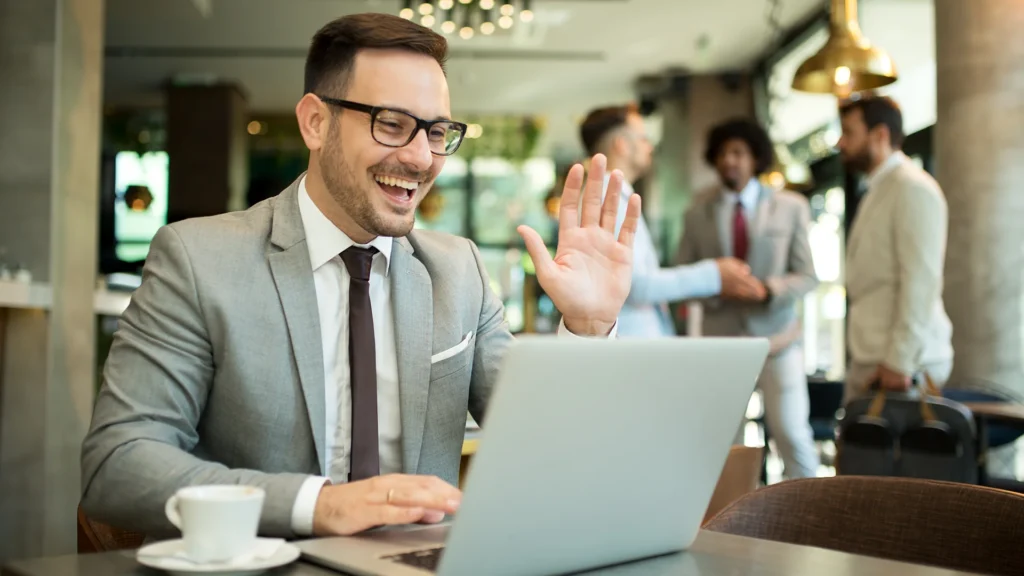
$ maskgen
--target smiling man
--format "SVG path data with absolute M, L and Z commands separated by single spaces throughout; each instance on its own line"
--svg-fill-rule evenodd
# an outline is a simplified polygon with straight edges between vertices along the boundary
M 83 446 L 83 507 L 87 514 L 117 526 L 158 536 L 175 533 L 164 514 L 164 503 L 178 488 L 199 484 L 249 484 L 266 490 L 260 532 L 280 536 L 350 534 L 380 525 L 438 521 L 458 508 L 461 496 L 456 488 L 467 410 L 482 422 L 502 356 L 513 340 L 474 244 L 447 234 L 413 230 L 415 209 L 465 135 L 466 126 L 452 119 L 444 67 L 447 48 L 444 38 L 412 22 L 381 14 L 363 14 L 333 20 L 314 36 L 306 62 L 305 93 L 295 108 L 298 124 L 310 154 L 308 171 L 280 195 L 243 212 L 177 223 L 162 229 L 154 239 L 141 284 L 123 316 L 106 365 L 90 431 Z M 608 337 L 629 291 L 633 240 L 640 211 L 639 198 L 629 203 L 620 235 L 614 236 L 622 174 L 613 173 L 607 203 L 601 201 L 606 159 L 596 156 L 585 186 L 582 166 L 575 166 L 566 180 L 557 253 L 552 259 L 536 231 L 520 227 L 541 285 L 562 313 L 565 335 Z

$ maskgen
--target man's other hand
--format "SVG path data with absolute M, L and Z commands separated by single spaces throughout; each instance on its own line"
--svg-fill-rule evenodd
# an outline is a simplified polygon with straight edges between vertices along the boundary
M 448 514 L 455 514 L 461 502 L 461 491 L 436 477 L 394 474 L 340 485 L 327 485 L 322 488 L 316 503 L 313 526 L 313 536 L 352 535 L 378 526 L 420 523 L 438 523 Z

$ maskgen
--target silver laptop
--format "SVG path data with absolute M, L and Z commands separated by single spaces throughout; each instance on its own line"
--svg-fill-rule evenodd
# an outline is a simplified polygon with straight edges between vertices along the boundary
M 352 574 L 374 576 L 470 575 L 525 576 L 579 572 L 687 549 L 695 538 L 769 349 L 767 339 L 680 338 L 656 340 L 601 340 L 546 337 L 520 338 L 507 354 L 482 429 L 479 449 L 471 464 L 459 512 L 449 524 L 378 530 L 357 536 L 309 540 L 298 544 L 307 560 Z

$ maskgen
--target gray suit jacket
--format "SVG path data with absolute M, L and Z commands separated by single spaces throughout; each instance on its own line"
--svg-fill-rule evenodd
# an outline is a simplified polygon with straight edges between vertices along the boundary
M 770 338 L 772 353 L 781 351 L 800 338 L 801 331 L 797 319 L 797 302 L 818 285 L 808 238 L 810 215 L 809 204 L 804 197 L 789 191 L 775 191 L 762 185 L 755 214 L 748 228 L 750 247 L 747 260 L 753 275 L 762 281 L 771 292 L 771 300 L 766 304 L 741 303 L 715 298 L 703 300 L 703 334 L 711 336 L 731 336 L 746 335 Z M 718 224 L 721 210 L 730 210 L 725 194 L 716 187 L 698 195 L 686 212 L 683 235 L 677 256 L 681 264 L 688 264 L 707 258 L 724 257 L 722 230 Z
M 242 212 L 180 222 L 161 229 L 153 241 L 141 284 L 121 319 L 104 372 L 91 427 L 82 447 L 82 505 L 86 514 L 120 527 L 157 535 L 175 533 L 164 514 L 164 501 L 182 486 L 211 483 L 250 484 L 267 490 L 260 530 L 264 535 L 293 536 L 290 514 L 300 486 L 309 475 L 325 475 L 325 395 L 318 309 L 305 235 L 297 205 L 297 183 L 278 196 Z M 432 474 L 456 485 L 467 410 L 481 423 L 500 361 L 512 338 L 503 317 L 503 307 L 491 289 L 476 247 L 469 240 L 439 233 L 417 231 L 395 241 L 390 265 L 399 369 L 404 473 Z M 431 364 L 431 355 L 455 346 L 472 330 L 476 340 L 455 356 Z

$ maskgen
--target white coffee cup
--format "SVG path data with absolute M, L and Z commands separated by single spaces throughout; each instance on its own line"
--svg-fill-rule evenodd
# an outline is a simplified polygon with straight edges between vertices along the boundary
M 262 489 L 249 486 L 229 485 L 190 486 L 181 489 L 166 502 L 165 513 L 170 522 L 182 532 L 186 555 L 195 562 L 211 562 L 226 561 L 252 550 L 255 546 L 265 493 Z

